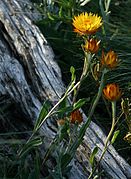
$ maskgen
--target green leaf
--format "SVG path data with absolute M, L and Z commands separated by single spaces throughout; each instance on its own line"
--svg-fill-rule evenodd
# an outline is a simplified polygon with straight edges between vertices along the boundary
M 4 144 L 13 145 L 17 145 L 15 144 L 20 145 L 26 142 L 25 140 L 15 139 L 11 138 L 13 139 L 5 139 L 7 140 L 3 139 L 0 139 L 0 145 L 6 145 Z
M 35 162 L 34 160 L 35 164 L 34 162 L 34 168 L 29 174 L 29 175 L 28 179 L 40 179 L 40 158 L 38 153 L 36 150 Z
M 49 101 L 45 101 L 43 105 L 37 120 L 36 121 L 34 128 L 34 131 L 35 133 L 40 126 L 42 122 L 43 124 L 43 119 L 45 118 L 48 113 L 49 110 L 51 106 L 51 103 Z
M 111 144 L 113 144 L 118 136 L 120 132 L 120 130 L 116 130 L 118 131 L 115 131 L 113 136 L 111 140 Z
M 71 81 L 74 82 L 75 82 L 76 78 L 75 72 L 75 68 L 72 66 L 71 65 L 70 70 L 72 76 L 71 77 Z
M 74 102 L 73 109 L 74 110 L 81 108 L 88 100 L 87 98 L 86 98 L 82 98 L 84 99 L 79 99 L 75 104 Z
M 65 98 L 59 105 L 59 109 L 66 108 L 67 104 L 67 98 Z
M 67 141 L 68 137 L 69 124 L 66 120 L 65 124 L 59 127 L 60 128 L 58 132 L 59 138 L 60 141 L 64 139 L 66 139 Z
M 69 174 L 72 168 L 72 166 L 70 165 L 66 167 L 62 170 L 63 175 L 67 175 L 68 172 Z
M 73 107 L 71 106 L 67 106 L 69 107 L 62 108 L 55 113 L 57 113 L 59 118 L 62 118 L 69 115 L 73 110 Z
M 49 19 L 53 21 L 56 20 L 52 17 L 54 16 L 50 16 L 52 15 L 48 12 L 47 14 Z
M 63 170 L 66 166 L 68 166 L 68 165 L 71 161 L 72 160 L 72 156 L 68 153 L 67 153 L 63 155 L 61 161 L 61 166 Z
M 96 155 L 98 151 L 98 147 L 96 147 L 92 150 L 94 151 L 92 152 L 90 157 L 89 160 L 90 163 L 93 168 L 95 156 Z
M 54 169 L 54 171 L 53 169 L 50 173 L 51 177 L 49 178 L 56 179 L 63 179 L 61 167 L 61 156 L 58 156 L 56 159 L 56 163 L 57 163 Z
M 57 114 L 59 119 L 63 118 L 64 116 L 65 118 L 65 113 L 70 113 L 68 112 L 72 111 L 72 107 L 71 106 L 67 106 L 67 97 L 65 97 L 65 98 L 59 105 L 59 109 L 53 113 L 56 113 Z
M 79 5 L 84 6 L 92 0 L 84 0 L 79 3 L 81 4 Z
M 26 143 L 22 149 L 19 154 L 20 157 L 22 157 L 26 155 L 28 153 L 33 149 L 36 147 L 40 146 L 42 143 L 42 139 L 39 137 L 37 137 L 31 140 L 27 143 Z
M 59 10 L 59 16 L 61 19 L 62 15 L 62 5 Z

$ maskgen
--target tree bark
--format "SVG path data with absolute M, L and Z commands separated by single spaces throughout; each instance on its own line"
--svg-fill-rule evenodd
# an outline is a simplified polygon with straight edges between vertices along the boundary
M 0 72 L 0 96 L 5 95 L 9 95 L 10 97 L 16 104 L 25 116 L 27 120 L 31 121 L 33 124 L 37 118 L 42 104 L 45 100 L 49 100 L 52 102 L 53 106 L 60 98 L 65 91 L 65 88 L 61 78 L 61 73 L 59 68 L 57 64 L 54 59 L 54 54 L 51 48 L 46 40 L 38 28 L 33 22 L 35 20 L 40 17 L 39 13 L 35 10 L 30 1 L 24 0 L 1 0 L 0 3 Z M 83 141 L 77 152 L 76 157 L 72 163 L 73 167 L 70 175 L 70 179 L 74 179 L 87 178 L 89 170 L 89 165 L 88 163 L 89 155 L 96 145 L 100 148 L 95 160 L 99 160 L 101 152 L 104 147 L 104 142 L 106 137 L 100 128 L 92 121 L 91 124 L 87 131 Z M 123 179 L 130 178 L 131 174 L 131 167 L 116 151 L 111 144 L 103 159 L 101 165 L 104 170 L 111 178 L 118 179 Z M 57 129 L 55 124 L 55 120 L 49 119 L 44 123 L 41 129 L 41 133 L 48 138 L 52 138 L 55 136 Z M 86 117 L 83 113 L 85 119 L 86 121 Z

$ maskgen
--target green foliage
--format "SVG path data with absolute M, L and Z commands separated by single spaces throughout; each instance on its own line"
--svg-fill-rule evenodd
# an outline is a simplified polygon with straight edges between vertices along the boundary
M 130 47 L 129 45 L 131 41 L 131 35 L 130 31 L 131 21 L 126 19 L 129 17 L 131 12 L 129 10 L 131 6 L 131 1 L 122 1 L 114 2 L 116 1 L 111 1 L 111 3 L 110 8 L 111 12 L 109 16 L 109 23 L 107 24 L 108 28 L 107 34 L 108 44 L 109 44 L 111 49 L 115 49 L 115 52 L 116 50 L 118 54 L 118 58 L 121 60 L 119 68 L 113 72 L 109 74 L 109 77 L 108 77 L 110 81 L 118 81 L 122 88 L 126 88 L 126 95 L 128 95 L 129 91 L 129 86 L 131 79 L 130 59 L 131 59 Z M 110 35 L 110 39 L 109 37 Z
M 18 150 L 20 150 L 23 144 L 24 145 L 26 141 L 26 140 L 15 139 L 13 138 L 9 140 L 6 136 L 11 137 L 10 133 L 5 133 L 6 137 L 4 137 L 4 142 L 1 142 L 0 147 L 0 178 L 11 178 L 15 179 L 20 178 L 30 178 L 34 175 L 35 179 L 39 178 L 40 174 L 40 168 L 39 168 L 41 164 L 39 160 L 39 154 L 36 147 L 34 149 L 33 147 L 28 149 L 26 151 L 22 157 L 20 158 L 18 155 Z M 12 134 L 12 138 L 15 134 L 17 137 L 16 133 Z M 30 149 L 30 153 L 29 150 Z M 28 150 L 28 153 L 27 151 Z
M 71 76 L 71 81 L 74 82 L 76 81 L 75 68 L 72 66 L 71 65 L 70 71 L 72 75 Z
M 85 105 L 87 101 L 88 101 L 90 100 L 86 99 L 82 98 L 84 99 L 79 99 L 75 104 L 74 102 L 73 109 L 74 110 L 80 109 L 83 105 Z
M 111 144 L 113 144 L 116 140 L 120 132 L 118 129 L 117 131 L 115 131 L 113 136 L 111 140 Z
M 19 157 L 23 157 L 24 156 L 28 154 L 26 153 L 29 153 L 32 149 L 41 145 L 42 143 L 42 139 L 39 137 L 37 137 L 30 140 L 30 141 L 25 144 L 27 145 L 24 145 L 24 146 L 21 151 L 20 151 L 18 155 Z
M 16 117 L 14 120 L 13 112 L 11 111 L 14 111 L 15 107 L 13 103 L 9 97 L 3 96 L 4 97 L 0 97 L 0 119 L 1 123 L 0 132 L 1 130 L 0 137 L 0 178 L 8 179 L 9 178 L 17 179 L 20 178 L 20 179 L 27 178 L 34 178 L 30 175 L 34 175 L 35 179 L 39 178 L 40 174 L 40 170 L 39 168 L 41 164 L 40 165 L 40 161 L 38 164 L 39 159 L 40 159 L 38 151 L 37 152 L 38 148 L 35 142 L 40 142 L 40 140 L 34 140 L 34 143 L 29 146 L 23 151 L 21 159 L 18 155 L 18 151 L 20 151 L 25 144 L 27 139 L 27 136 L 33 131 L 28 131 L 30 130 L 30 126 L 28 126 L 28 129 L 24 127 L 24 119 L 21 126 L 20 120 L 19 122 Z
M 89 161 L 92 166 L 92 168 L 94 168 L 95 156 L 96 155 L 98 151 L 98 147 L 95 147 L 93 150 L 89 159 Z
M 45 101 L 43 105 L 37 120 L 34 127 L 34 132 L 36 132 L 40 127 L 44 121 L 45 118 L 46 120 L 47 113 L 48 115 L 49 110 L 51 107 L 51 103 L 49 101 Z
M 34 168 L 30 173 L 28 179 L 39 179 L 40 177 L 40 166 L 41 166 L 39 154 L 36 150 L 36 155 L 33 157 L 35 157 L 34 160 Z

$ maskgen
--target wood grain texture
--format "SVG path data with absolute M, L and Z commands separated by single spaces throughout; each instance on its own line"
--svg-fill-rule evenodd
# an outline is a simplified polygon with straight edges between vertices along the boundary
M 54 59 L 54 54 L 51 48 L 46 40 L 38 28 L 33 22 L 35 20 L 40 16 L 29 1 L 13 0 L 1 0 L 0 3 L 0 95 L 9 95 L 21 110 L 28 120 L 32 121 L 33 124 L 37 117 L 43 102 L 48 99 L 54 104 L 58 101 L 61 96 L 65 91 L 65 88 L 61 78 L 61 73 L 59 68 L 57 64 Z M 104 142 L 106 137 L 100 128 L 93 121 L 87 131 L 82 144 L 79 148 L 77 152 L 76 157 L 72 162 L 73 167 L 69 178 L 72 179 L 81 179 L 86 179 L 89 173 L 89 166 L 88 162 L 89 154 L 93 149 L 97 145 L 100 149 L 96 158 L 97 160 L 100 158 L 101 152 L 104 146 Z M 119 179 L 123 179 L 130 178 L 131 174 L 131 168 L 127 162 L 118 154 L 114 148 L 110 145 L 109 149 L 106 153 L 101 163 L 102 168 L 103 168 L 110 178 Z M 40 131 L 45 137 L 50 138 L 54 137 L 57 129 L 55 123 L 55 119 L 48 119 L 42 127 Z M 84 120 L 86 120 L 86 116 L 84 114 Z

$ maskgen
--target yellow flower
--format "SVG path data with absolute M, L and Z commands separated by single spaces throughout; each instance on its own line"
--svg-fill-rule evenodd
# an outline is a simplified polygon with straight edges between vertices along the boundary
M 112 69 L 116 67 L 117 67 L 117 66 L 119 62 L 118 63 L 118 58 L 116 53 L 114 51 L 110 50 L 105 56 L 104 51 L 102 51 L 102 57 L 101 62 L 102 66 L 104 66 L 108 68 Z
M 90 39 L 88 40 L 87 40 L 84 46 L 85 51 L 93 53 L 97 53 L 99 49 L 100 45 L 100 41 L 98 41 L 95 39 Z
M 106 85 L 106 86 L 103 90 L 103 91 L 105 98 L 111 101 L 115 101 L 118 100 L 121 96 L 122 95 L 121 90 L 120 90 L 118 85 L 114 83 L 110 84 Z
M 70 118 L 70 122 L 74 124 L 75 123 L 79 123 L 80 124 L 83 120 L 83 118 L 81 112 L 78 110 L 76 110 L 72 112 Z
M 72 23 L 74 27 L 74 32 L 76 32 L 80 35 L 90 35 L 96 33 L 102 25 L 102 18 L 96 14 L 84 12 L 79 15 L 77 16 L 74 16 L 73 23 Z

